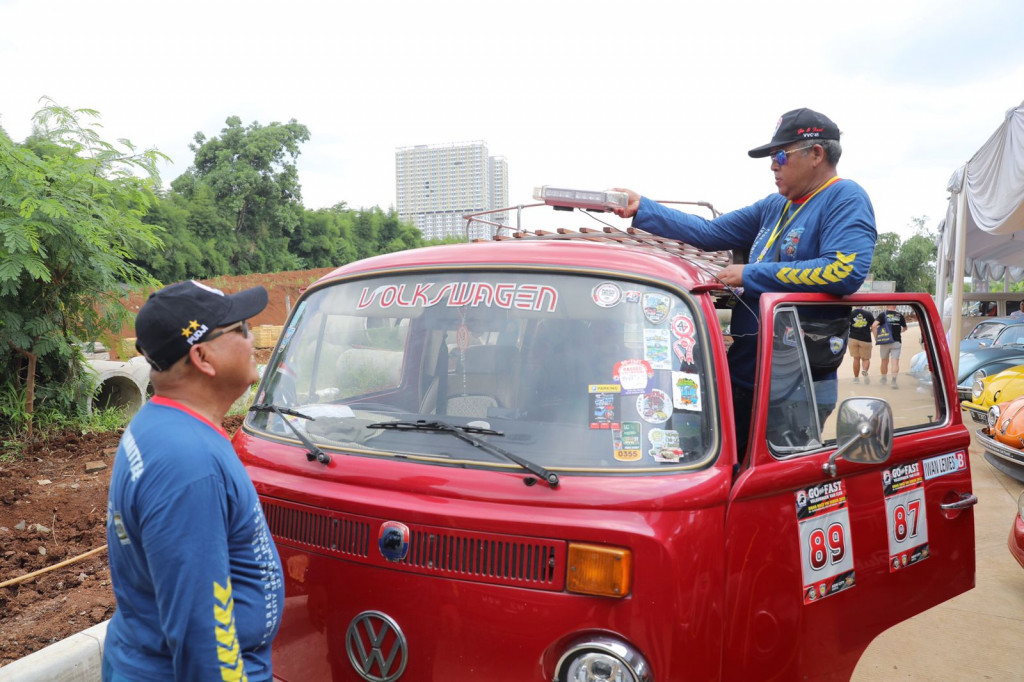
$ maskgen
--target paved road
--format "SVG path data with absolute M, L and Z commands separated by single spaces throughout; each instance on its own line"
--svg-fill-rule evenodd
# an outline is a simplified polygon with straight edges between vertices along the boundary
M 967 425 L 972 432 L 972 444 L 969 452 L 974 491 L 980 500 L 975 509 L 976 556 L 977 571 L 975 588 L 885 632 L 871 644 L 859 663 L 852 678 L 852 682 L 940 682 L 990 680 L 1003 682 L 1024 681 L 1024 659 L 1021 654 L 1024 637 L 1024 570 L 1008 552 L 1007 541 L 1024 485 L 994 469 L 986 460 L 973 432 L 977 428 L 968 418 Z M 900 369 L 907 370 L 911 355 L 918 350 L 916 328 L 904 335 L 905 347 Z M 878 363 L 877 354 L 871 368 L 874 374 Z M 901 398 L 908 398 L 907 392 L 901 392 Z
M 887 630 L 871 644 L 860 661 L 852 678 L 853 682 L 938 681 L 980 680 L 1024 681 L 1024 660 L 1021 655 L 1021 646 L 1024 641 L 1024 570 L 1008 552 L 1007 541 L 1017 508 L 1017 499 L 1024 485 L 994 469 L 984 458 L 982 449 L 973 434 L 970 459 L 974 491 L 980 500 L 975 509 L 976 554 L 976 588 Z

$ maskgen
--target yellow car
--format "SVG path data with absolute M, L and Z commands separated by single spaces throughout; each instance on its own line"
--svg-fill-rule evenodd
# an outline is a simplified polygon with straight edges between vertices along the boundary
M 989 376 L 975 376 L 972 389 L 972 400 L 962 401 L 961 405 L 971 416 L 975 422 L 987 424 L 987 415 L 990 408 L 996 404 L 1009 401 L 1024 395 L 1024 365 L 1018 365 Z

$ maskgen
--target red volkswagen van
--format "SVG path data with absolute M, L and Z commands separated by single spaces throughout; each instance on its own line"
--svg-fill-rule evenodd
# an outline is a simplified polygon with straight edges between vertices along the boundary
M 730 255 L 704 254 L 676 242 L 609 228 L 599 231 L 520 232 L 515 238 L 398 252 L 346 265 L 310 286 L 292 311 L 235 445 L 256 486 L 283 563 L 287 586 L 282 625 L 274 646 L 274 675 L 289 682 L 344 681 L 632 682 L 710 680 L 845 680 L 872 639 L 887 628 L 973 587 L 974 580 L 973 496 L 967 458 L 969 436 L 961 422 L 949 354 L 932 300 L 921 294 L 859 295 L 840 300 L 819 295 L 765 294 L 752 437 L 744 457 L 737 457 L 726 355 L 729 292 L 714 276 Z M 828 388 L 812 383 L 801 335 L 801 314 L 809 307 L 839 303 L 881 309 L 895 302 L 912 323 L 903 339 L 920 340 L 935 375 L 921 386 L 853 383 L 850 371 Z M 831 391 L 839 406 L 820 424 L 816 404 Z

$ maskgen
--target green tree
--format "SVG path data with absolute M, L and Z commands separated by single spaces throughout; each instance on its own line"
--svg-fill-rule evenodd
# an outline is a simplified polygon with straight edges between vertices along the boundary
M 870 270 L 876 280 L 895 281 L 897 291 L 908 292 L 934 292 L 935 283 L 937 250 L 935 242 L 935 235 L 925 228 L 926 217 L 916 217 L 911 220 L 915 233 L 904 242 L 896 232 L 879 233 Z
M 16 144 L 0 129 L 0 364 L 3 368 L 0 410 L 9 429 L 25 428 L 30 437 L 36 409 L 72 415 L 81 409 L 81 390 L 89 385 L 81 370 L 79 343 L 110 336 L 130 317 L 118 296 L 124 286 L 156 284 L 150 276 L 131 261 L 139 249 L 159 245 L 159 229 L 140 220 L 155 198 L 151 190 L 158 184 L 156 161 L 165 156 L 152 149 L 139 152 L 126 140 L 119 140 L 119 147 L 105 141 L 83 120 L 98 118 L 98 113 L 89 109 L 69 109 L 43 97 L 44 107 L 35 114 L 33 134 L 22 144 Z
M 244 273 L 294 269 L 300 262 L 288 252 L 288 240 L 302 218 L 301 192 L 296 165 L 300 144 L 309 140 L 309 129 L 293 119 L 286 124 L 276 122 L 263 126 L 255 122 L 244 128 L 239 117 L 230 116 L 219 137 L 207 139 L 204 133 L 198 131 L 190 148 L 195 154 L 194 164 L 181 176 L 172 182 L 172 188 L 189 200 L 198 199 L 202 187 L 208 188 L 221 216 L 230 220 L 236 239 L 226 238 L 218 229 L 218 246 L 226 251 L 236 273 Z

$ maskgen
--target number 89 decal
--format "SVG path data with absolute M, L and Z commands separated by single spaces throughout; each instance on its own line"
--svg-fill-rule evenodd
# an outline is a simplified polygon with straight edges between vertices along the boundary
M 803 602 L 808 604 L 854 586 L 854 569 L 849 516 L 844 481 L 836 481 L 796 491 L 795 497 L 801 550 Z
M 841 563 L 846 554 L 845 538 L 846 534 L 845 527 L 839 522 L 830 524 L 826 530 L 814 529 L 809 538 L 810 550 L 809 562 L 812 569 L 818 571 L 826 568 L 829 563 L 834 564 Z

